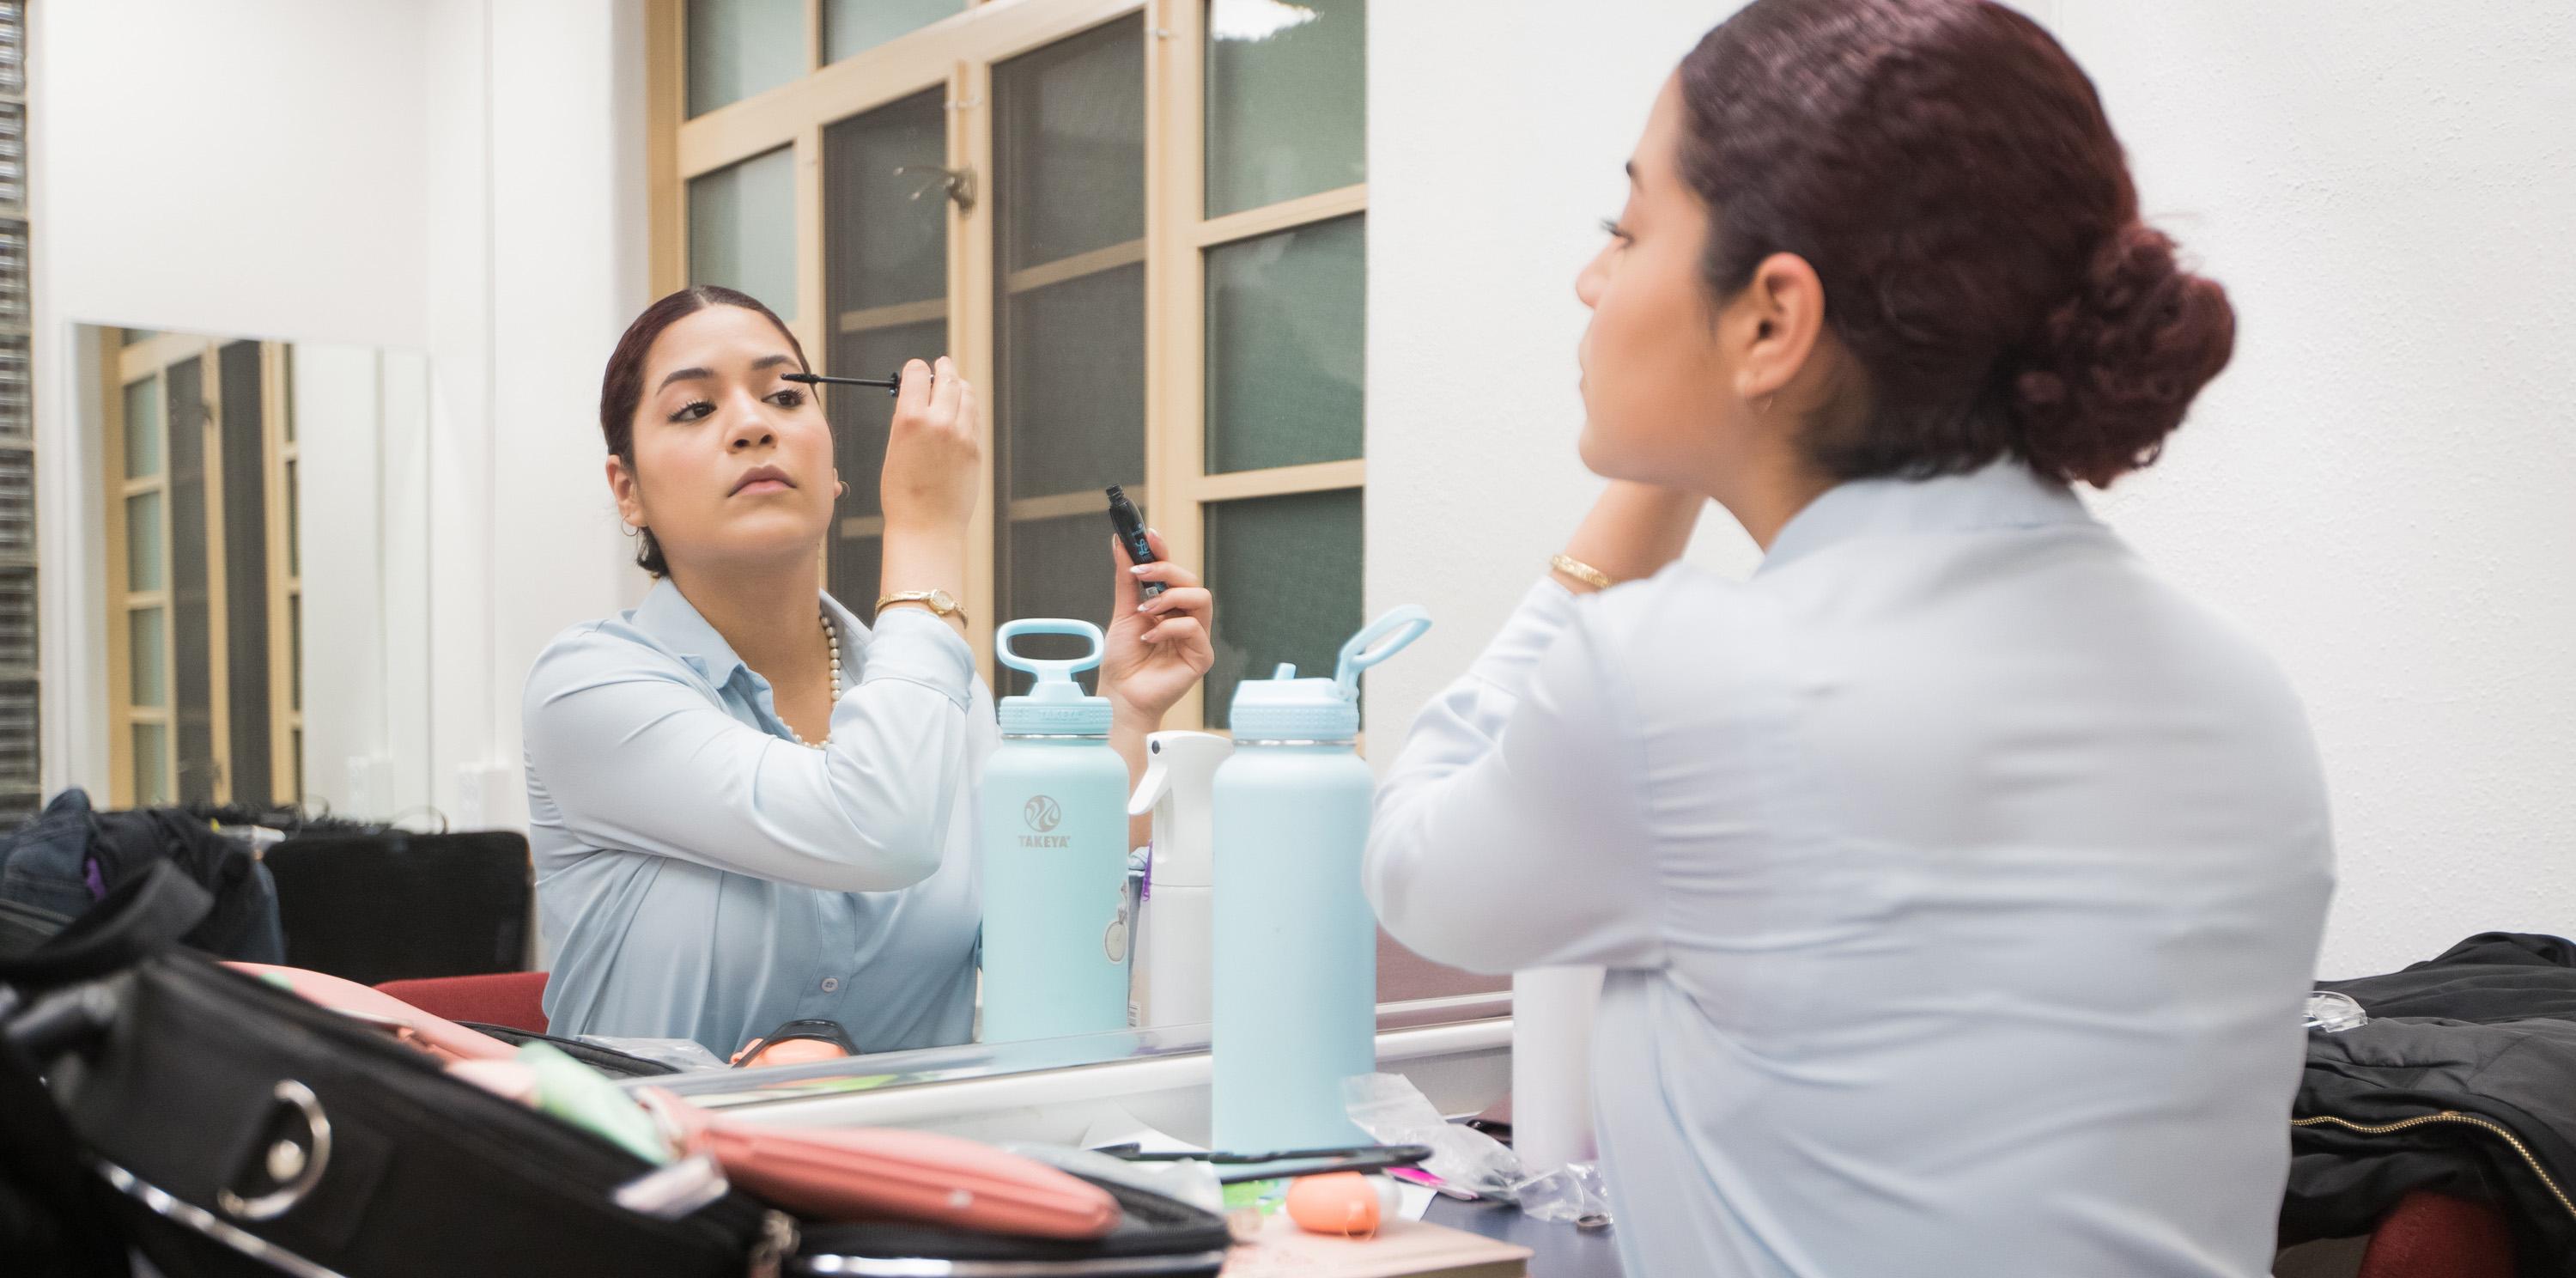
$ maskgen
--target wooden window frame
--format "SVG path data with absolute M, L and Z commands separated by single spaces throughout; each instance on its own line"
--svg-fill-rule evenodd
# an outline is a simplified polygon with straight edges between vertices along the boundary
M 262 343 L 262 410 L 263 468 L 271 500 L 263 503 L 268 586 L 269 714 L 272 789 L 279 802 L 300 802 L 304 795 L 300 746 L 305 720 L 297 695 L 300 679 L 297 663 L 301 597 L 300 556 L 290 539 L 302 524 L 293 507 L 301 492 L 300 440 L 293 428 L 291 348 L 282 343 Z M 290 466 L 298 472 L 298 487 L 286 483 Z
M 172 366 L 197 358 L 202 380 L 206 520 L 209 692 L 216 803 L 233 801 L 228 616 L 223 498 L 221 350 L 232 340 L 164 332 L 128 345 L 115 327 L 94 330 L 100 349 L 102 438 L 110 717 L 110 802 L 125 808 L 137 804 L 133 726 L 154 722 L 164 726 L 164 775 L 172 789 L 167 801 L 180 802 L 176 722 L 178 626 L 172 577 L 174 540 L 179 534 L 170 497 L 169 417 L 164 409 L 161 468 L 154 476 L 132 479 L 125 476 L 125 391 L 146 380 L 160 385 Z M 261 343 L 263 466 L 272 500 L 263 503 L 269 585 L 266 597 L 255 604 L 268 612 L 272 786 L 292 801 L 301 797 L 302 784 L 291 763 L 302 716 L 291 707 L 293 638 L 288 623 L 288 599 L 300 595 L 300 580 L 287 573 L 284 466 L 296 453 L 285 435 L 289 412 L 286 346 L 278 342 Z M 130 589 L 126 500 L 153 491 L 162 494 L 162 589 L 138 592 Z M 160 608 L 164 618 L 162 685 L 165 705 L 145 708 L 132 703 L 131 616 L 144 608 Z M 166 384 L 155 390 L 166 401 Z
M 793 147 L 796 256 L 795 317 L 788 326 L 808 350 L 828 350 L 827 333 L 945 317 L 951 354 L 966 375 L 984 382 L 993 377 L 996 315 L 992 202 L 987 191 L 964 212 L 949 202 L 947 299 L 828 316 L 822 134 L 828 126 L 939 86 L 946 89 L 948 156 L 987 183 L 993 167 L 990 91 L 993 64 L 1140 13 L 1146 52 L 1146 221 L 1144 238 L 1024 272 L 1003 285 L 1014 290 L 1139 261 L 1145 265 L 1145 475 L 1142 495 L 1175 560 L 1205 564 L 1205 508 L 1222 501 L 1363 488 L 1364 458 L 1212 475 L 1205 470 L 1205 254 L 1218 246 L 1367 212 L 1364 182 L 1212 218 L 1205 216 L 1204 103 L 1207 0 L 972 0 L 963 11 L 827 66 L 823 61 L 823 0 L 805 0 L 806 74 L 792 81 L 690 118 L 686 112 L 686 0 L 647 0 L 647 173 L 652 286 L 657 297 L 688 283 L 688 181 L 782 147 Z M 979 669 L 990 669 L 995 598 L 995 519 L 973 521 L 965 599 Z M 1058 511 L 1055 496 L 1014 501 L 1011 519 L 1099 509 L 1096 500 Z M 1195 688 L 1171 716 L 1174 727 L 1203 724 L 1202 693 Z M 987 418 L 980 493 L 994 495 L 992 422 Z M 857 516 L 840 522 L 845 537 L 882 531 L 882 520 Z

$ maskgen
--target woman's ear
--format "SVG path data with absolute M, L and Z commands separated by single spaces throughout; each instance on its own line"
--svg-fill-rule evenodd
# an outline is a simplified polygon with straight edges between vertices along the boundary
M 612 455 L 606 461 L 606 475 L 623 522 L 631 529 L 642 529 L 649 526 L 638 487 L 633 474 L 618 456 Z
M 1811 264 L 1793 253 L 1774 253 L 1758 264 L 1749 282 L 1729 304 L 1719 326 L 1723 339 L 1733 350 L 1737 394 L 1748 403 L 1766 404 L 1794 383 L 1811 362 L 1824 329 L 1824 299 L 1821 281 Z

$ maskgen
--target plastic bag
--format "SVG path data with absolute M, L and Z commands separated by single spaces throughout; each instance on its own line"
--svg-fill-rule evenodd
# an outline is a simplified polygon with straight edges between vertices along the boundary
M 1612 1222 L 1606 1188 L 1596 1163 L 1577 1162 L 1533 1176 L 1512 1187 L 1523 1213 L 1534 1219 L 1572 1224 L 1586 1228 L 1600 1228 Z
M 1610 1224 L 1610 1208 L 1602 1178 L 1594 1163 L 1578 1163 L 1533 1173 L 1512 1150 L 1475 1129 L 1449 1122 L 1409 1081 L 1397 1075 L 1380 1073 L 1348 1077 L 1342 1084 L 1347 1115 L 1379 1143 L 1424 1145 L 1434 1152 L 1423 1168 L 1454 1186 L 1488 1197 L 1516 1204 L 1533 1219 L 1595 1227 Z
M 2358 1002 L 2344 994 L 2332 992 L 2312 992 L 2306 1000 L 2304 1022 L 2307 1029 L 2331 1033 L 2338 1033 L 2367 1024 L 2370 1018 Z
M 1428 1146 L 1434 1153 L 1423 1167 L 1443 1180 L 1480 1195 L 1512 1200 L 1512 1187 L 1527 1177 L 1519 1159 L 1510 1149 L 1474 1129 L 1450 1123 L 1408 1080 L 1396 1075 L 1375 1073 L 1347 1078 L 1342 1082 L 1346 1113 L 1357 1126 L 1381 1144 Z

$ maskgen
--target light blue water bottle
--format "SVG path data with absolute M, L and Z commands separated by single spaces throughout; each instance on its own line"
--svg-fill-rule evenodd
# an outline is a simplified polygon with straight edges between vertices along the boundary
M 1085 695 L 1073 674 L 1098 665 L 1105 649 L 1103 631 L 1086 621 L 1033 619 L 1008 622 L 995 635 L 1000 662 L 1036 676 L 1029 694 L 1002 699 L 998 712 L 1003 741 L 984 767 L 981 803 L 983 926 L 982 1038 L 989 1042 L 1056 1037 L 1124 1029 L 1128 1023 L 1128 766 L 1108 744 L 1113 714 L 1108 698 Z M 1067 635 L 1088 639 L 1089 651 L 1075 660 L 1044 660 L 1021 656 L 1011 645 L 1025 635 Z
M 1360 878 L 1374 788 L 1373 772 L 1357 753 L 1359 675 L 1418 638 L 1431 624 L 1423 608 L 1408 605 L 1389 612 L 1343 645 L 1334 678 L 1297 678 L 1291 665 L 1281 665 L 1272 680 L 1245 680 L 1236 688 L 1230 722 L 1236 748 L 1214 776 L 1215 898 L 1213 1024 L 1213 1142 L 1218 1149 L 1245 1152 L 1341 1145 L 1368 1140 L 1345 1116 L 1340 1080 L 1375 1070 L 1376 927 Z

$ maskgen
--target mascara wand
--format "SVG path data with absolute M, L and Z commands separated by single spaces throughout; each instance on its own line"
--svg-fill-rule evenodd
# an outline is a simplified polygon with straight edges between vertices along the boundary
M 883 378 L 860 378 L 833 376 L 804 372 L 782 374 L 782 379 L 812 385 L 845 385 L 887 389 L 890 398 L 899 394 L 900 375 Z

